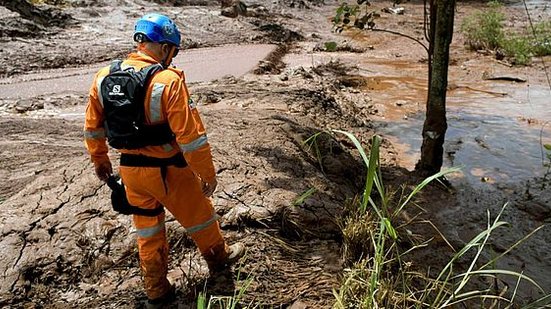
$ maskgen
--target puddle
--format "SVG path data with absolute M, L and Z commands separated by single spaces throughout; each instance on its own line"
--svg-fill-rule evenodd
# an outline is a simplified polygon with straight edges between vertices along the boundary
M 547 119 L 551 119 L 551 111 L 547 106 L 550 102 L 549 89 L 543 86 L 532 86 L 519 84 L 488 82 L 470 86 L 465 84 L 448 92 L 447 109 L 448 129 L 446 135 L 444 167 L 458 166 L 462 168 L 464 177 L 471 183 L 490 182 L 516 182 L 543 175 L 541 140 L 545 143 L 551 142 L 551 125 L 545 126 Z M 385 119 L 381 119 L 380 131 L 391 138 L 406 155 L 402 162 L 407 169 L 412 169 L 419 158 L 419 152 L 422 140 L 421 131 L 424 119 L 424 88 L 418 79 L 391 77 L 378 77 L 376 80 L 381 87 L 372 87 L 374 102 L 385 106 Z M 498 96 L 482 91 L 507 93 L 507 96 Z
M 475 185 L 483 183 L 506 182 L 518 182 L 542 175 L 544 171 L 542 164 L 542 153 L 540 137 L 544 143 L 551 143 L 551 124 L 545 125 L 551 118 L 551 111 L 548 107 L 551 100 L 551 91 L 546 85 L 532 85 L 528 82 L 522 83 L 480 80 L 475 82 L 451 70 L 447 102 L 448 131 L 446 135 L 444 167 L 462 167 L 463 175 L 458 176 Z M 413 62 L 406 60 L 392 60 L 367 57 L 358 61 L 358 55 L 350 55 L 346 53 L 317 53 L 306 56 L 287 55 L 285 61 L 289 67 L 317 65 L 338 59 L 358 65 L 360 74 L 364 75 L 366 83 L 363 89 L 383 116 L 371 119 L 378 123 L 380 132 L 392 141 L 399 153 L 403 154 L 399 161 L 402 166 L 412 170 L 419 158 L 421 142 L 421 132 L 425 115 L 424 111 L 427 83 L 426 64 Z

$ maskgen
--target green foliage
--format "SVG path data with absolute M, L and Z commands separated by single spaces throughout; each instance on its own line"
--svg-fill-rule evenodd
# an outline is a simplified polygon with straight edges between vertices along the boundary
M 503 21 L 505 20 L 505 16 L 501 11 L 501 4 L 496 1 L 489 2 L 489 8 L 484 11 L 479 11 L 465 18 L 461 26 L 461 30 L 465 35 L 469 47 L 474 50 L 487 49 L 491 49 L 491 50 L 499 48 L 505 37 L 503 29 Z
M 532 42 L 534 50 L 534 54 L 537 56 L 544 56 L 551 55 L 551 21 L 545 21 L 534 25 L 535 35 L 536 38 Z
M 507 56 L 511 58 L 513 63 L 519 65 L 526 65 L 530 63 L 531 58 L 533 54 L 534 49 L 530 41 L 526 37 L 520 36 L 515 36 L 503 40 L 501 44 L 503 50 Z
M 337 50 L 337 43 L 333 41 L 329 42 L 325 42 L 324 44 L 325 50 L 329 52 L 333 52 Z
M 465 18 L 461 26 L 461 30 L 464 34 L 466 38 L 466 43 L 469 48 L 473 50 L 499 50 L 503 51 L 504 55 L 510 58 L 512 63 L 520 65 L 526 65 L 530 63 L 532 56 L 542 56 L 551 55 L 551 21 L 545 21 L 534 25 L 534 31 L 528 28 L 518 33 L 510 32 L 505 32 L 503 24 L 505 17 L 501 10 L 501 3 L 494 1 L 489 3 L 488 9 L 474 13 L 474 14 Z
M 339 33 L 348 28 L 354 27 L 360 29 L 372 29 L 375 25 L 374 20 L 375 16 L 375 12 L 369 10 L 370 2 L 365 0 L 358 0 L 356 5 L 350 5 L 345 2 L 343 3 L 337 8 L 335 16 L 332 19 L 334 30 Z

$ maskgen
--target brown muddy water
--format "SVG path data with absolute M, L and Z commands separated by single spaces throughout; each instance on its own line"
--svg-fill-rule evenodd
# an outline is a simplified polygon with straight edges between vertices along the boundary
M 543 85 L 531 85 L 530 82 L 524 83 L 480 81 L 476 82 L 461 81 L 455 82 L 452 75 L 450 82 L 447 101 L 447 111 L 448 129 L 446 135 L 444 167 L 462 167 L 462 178 L 473 184 L 484 182 L 518 182 L 536 177 L 543 176 L 545 157 L 542 157 L 542 143 L 551 143 L 551 126 L 547 126 L 547 122 L 551 117 L 550 103 L 551 89 Z M 368 77 L 367 90 L 378 94 L 372 96 L 374 102 L 381 104 L 385 110 L 384 119 L 380 119 L 380 128 L 381 132 L 392 137 L 406 153 L 403 162 L 406 168 L 412 169 L 419 158 L 419 151 L 422 141 L 421 134 L 424 118 L 424 105 L 426 93 L 426 79 L 407 76 L 386 76 Z M 416 70 L 416 64 L 412 69 Z
M 11 111 L 4 111 L 1 107 L 3 101 L 31 101 L 35 98 L 44 99 L 45 103 L 43 109 L 27 112 L 25 116 L 35 118 L 55 117 L 67 119 L 83 119 L 85 106 L 82 104 L 74 106 L 61 108 L 55 106 L 55 101 L 64 96 L 86 96 L 95 72 L 110 62 L 106 62 L 87 67 L 59 69 L 0 79 L 0 113 L 5 112 L 11 113 Z M 264 44 L 257 44 L 253 45 L 227 45 L 218 47 L 193 49 L 184 51 L 175 59 L 173 64 L 184 71 L 186 75 L 186 81 L 190 83 L 205 82 L 229 76 L 239 77 L 250 71 L 274 49 L 276 45 Z
M 462 173 L 458 177 L 473 185 L 498 182 L 518 182 L 543 175 L 545 170 L 542 164 L 542 143 L 551 143 L 551 124 L 546 125 L 551 118 L 551 90 L 547 85 L 531 83 L 529 77 L 519 76 L 529 80 L 525 83 L 520 83 L 504 81 L 470 80 L 451 69 L 449 82 L 447 104 L 448 129 L 446 135 L 444 167 L 461 167 Z M 365 84 L 361 90 L 368 96 L 379 112 L 372 118 L 381 133 L 391 140 L 401 155 L 399 159 L 403 167 L 412 170 L 419 158 L 419 152 L 422 140 L 421 134 L 424 118 L 427 86 L 426 65 L 408 60 L 364 57 L 358 62 L 358 55 L 348 54 L 332 55 L 315 53 L 310 55 L 289 55 L 285 59 L 289 66 L 313 66 L 339 59 L 346 62 L 351 61 L 358 67 L 358 71 L 365 79 Z
M 267 44 L 258 44 L 256 45 L 231 45 L 209 48 L 190 49 L 183 52 L 174 60 L 174 65 L 184 70 L 187 82 L 195 82 L 208 81 L 229 75 L 240 76 L 251 70 L 273 50 L 276 46 Z M 92 81 L 94 73 L 103 66 L 108 65 L 108 61 L 94 66 L 83 68 L 60 69 L 44 72 L 27 74 L 15 77 L 0 79 L 0 99 L 14 99 L 29 98 L 51 94 L 78 93 L 86 93 Z

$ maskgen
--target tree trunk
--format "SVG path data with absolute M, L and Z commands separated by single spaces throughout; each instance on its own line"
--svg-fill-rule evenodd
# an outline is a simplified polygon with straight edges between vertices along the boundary
M 430 38 L 430 50 L 433 55 L 429 55 L 429 87 L 426 108 L 426 117 L 423 128 L 423 141 L 421 149 L 421 157 L 415 169 L 423 175 L 432 175 L 440 171 L 443 161 L 443 146 L 447 129 L 446 114 L 446 94 L 448 82 L 449 48 L 453 36 L 454 14 L 456 0 L 428 0 L 431 2 L 430 17 L 431 21 Z
M 24 0 L 3 0 L 1 5 L 12 11 L 20 14 L 24 18 L 32 21 L 46 27 L 53 26 L 62 27 L 66 26 L 70 22 L 74 22 L 73 18 L 69 14 L 65 13 L 58 9 L 47 6 L 36 6 Z

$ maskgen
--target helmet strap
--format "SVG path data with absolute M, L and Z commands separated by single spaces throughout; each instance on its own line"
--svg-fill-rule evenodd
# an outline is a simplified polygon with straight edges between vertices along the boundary
M 177 50 L 175 46 L 169 45 L 170 47 L 170 49 L 167 55 L 161 62 L 162 65 L 165 69 L 169 67 L 169 66 L 172 62 L 174 55 L 176 51 Z

